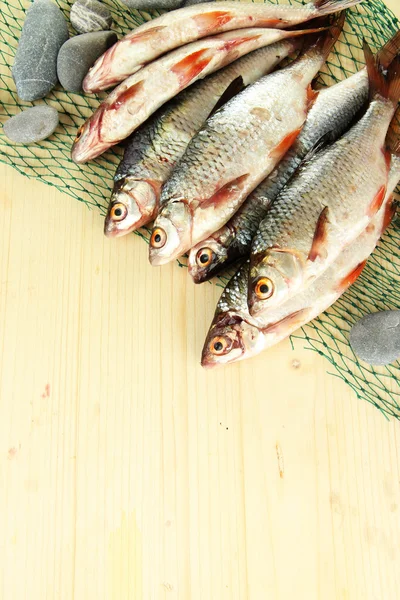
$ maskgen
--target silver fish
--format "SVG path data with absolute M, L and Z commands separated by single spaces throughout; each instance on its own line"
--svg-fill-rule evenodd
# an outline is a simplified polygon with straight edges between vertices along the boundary
M 265 216 L 271 204 L 293 175 L 305 157 L 322 138 L 328 139 L 332 142 L 338 139 L 348 128 L 355 117 L 367 102 L 369 89 L 367 70 L 365 68 L 350 77 L 330 87 L 321 89 L 307 116 L 303 129 L 289 151 L 267 179 L 258 186 L 228 223 L 205 240 L 196 245 L 190 250 L 188 260 L 188 270 L 195 283 L 200 283 L 212 277 L 232 262 L 250 252 L 251 243 L 261 221 Z M 379 62 L 384 68 L 388 68 L 398 51 L 400 43 L 400 32 L 397 32 L 378 53 Z
M 292 38 L 257 50 L 237 60 L 230 65 L 194 84 L 173 99 L 135 132 L 125 151 L 123 159 L 118 168 L 114 179 L 115 184 L 105 222 L 105 235 L 111 237 L 124 235 L 146 224 L 154 219 L 158 211 L 161 188 L 184 153 L 189 142 L 212 112 L 245 87 L 271 71 L 289 54 L 302 45 L 302 38 Z
M 273 307 L 284 302 L 301 289 L 306 287 L 332 263 L 347 244 L 351 243 L 366 227 L 384 200 L 387 184 L 389 156 L 384 149 L 386 135 L 400 95 L 400 58 L 396 57 L 389 68 L 387 81 L 370 52 L 366 47 L 366 56 L 371 88 L 372 100 L 366 113 L 345 135 L 329 147 L 308 160 L 279 195 L 261 223 L 252 244 L 248 302 L 251 315 L 256 316 Z
M 318 40 L 294 62 L 285 68 L 261 79 L 236 96 L 211 117 L 190 143 L 184 155 L 163 189 L 159 214 L 155 222 L 150 245 L 150 262 L 154 265 L 160 265 L 178 257 L 226 223 L 237 210 L 251 191 L 268 175 L 293 143 L 304 124 L 310 100 L 310 83 L 320 68 L 341 30 L 344 18 L 342 13 L 339 23 L 319 36 Z
M 390 222 L 395 210 L 392 200 L 392 192 L 400 178 L 400 156 L 393 157 L 387 193 L 382 206 L 365 231 L 343 251 L 333 264 L 317 279 L 309 287 L 278 307 L 272 309 L 261 319 L 252 317 L 248 311 L 247 302 L 247 286 L 250 268 L 249 260 L 240 268 L 227 285 L 218 303 L 215 315 L 204 344 L 201 362 L 202 366 L 208 368 L 249 358 L 276 344 L 329 308 L 350 286 L 361 273 L 369 256 L 374 249 L 382 233 Z
M 359 3 L 362 0 L 315 0 L 303 6 L 278 5 L 230 2 L 217 2 L 210 4 L 206 3 L 172 11 L 142 25 L 123 38 L 97 60 L 83 82 L 83 87 L 86 92 L 94 92 L 106 89 L 115 85 L 133 74 L 146 64 L 169 51 L 204 37 L 232 30 L 252 27 L 283 28 L 305 22 L 311 19 L 339 11 Z

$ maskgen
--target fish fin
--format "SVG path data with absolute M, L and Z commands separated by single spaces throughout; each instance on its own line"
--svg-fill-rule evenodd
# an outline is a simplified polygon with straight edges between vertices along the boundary
M 213 108 L 210 113 L 208 118 L 218 111 L 222 106 L 245 88 L 243 77 L 240 75 L 234 79 L 228 86 L 222 94 Z
M 293 144 L 300 133 L 302 128 L 298 128 L 285 136 L 279 143 L 279 144 L 272 149 L 269 154 L 270 157 L 277 158 L 279 161 L 283 157 Z
M 132 35 L 133 36 L 129 38 L 129 43 L 133 44 L 139 41 L 142 42 L 142 41 L 146 41 L 150 39 L 156 34 L 160 32 L 162 30 L 166 29 L 166 26 L 154 26 L 142 32 L 137 33 Z
M 182 86 L 186 86 L 198 75 L 199 75 L 212 59 L 212 56 L 205 56 L 209 53 L 209 49 L 201 49 L 187 56 L 175 64 L 170 70 L 177 75 L 179 82 Z
M 385 69 L 387 69 L 393 60 L 400 51 L 400 30 L 395 33 L 393 37 L 389 39 L 383 47 L 377 52 L 376 56 L 378 60 L 380 65 Z
M 392 154 L 388 148 L 385 148 L 383 151 L 386 165 L 387 169 L 387 174 L 389 174 L 391 166 L 392 160 Z
M 355 5 L 360 3 L 363 0 L 313 0 L 312 4 L 316 7 L 318 15 L 332 14 L 331 13 L 344 10 Z
M 301 168 L 303 168 L 307 163 L 313 159 L 316 154 L 317 154 L 330 144 L 334 138 L 334 131 L 326 133 L 318 139 L 316 143 L 312 146 L 303 159 L 301 163 Z
M 205 35 L 208 33 L 215 33 L 221 30 L 221 28 L 232 20 L 233 16 L 230 11 L 214 11 L 206 13 L 195 15 L 192 19 L 195 23 L 200 33 Z
M 301 309 L 293 313 L 288 315 L 282 319 L 262 329 L 262 333 L 266 334 L 273 333 L 277 331 L 281 328 L 285 326 L 294 326 L 299 327 L 305 323 L 306 315 L 309 313 L 310 309 L 308 306 L 307 308 Z M 294 329 L 291 330 L 294 331 Z
M 235 196 L 242 192 L 243 185 L 248 178 L 250 174 L 245 174 L 225 184 L 214 194 L 209 198 L 201 202 L 200 209 L 206 209 L 212 206 L 221 205 L 231 201 Z
M 371 218 L 376 214 L 381 207 L 386 195 L 386 185 L 383 185 L 378 191 L 369 206 L 367 211 L 367 215 Z
M 359 276 L 363 270 L 366 264 L 367 260 L 365 260 L 360 263 L 345 276 L 339 283 L 336 288 L 337 292 L 341 294 L 345 292 L 356 280 Z
M 308 111 L 312 107 L 316 100 L 319 94 L 319 90 L 313 90 L 311 83 L 310 83 L 307 88 L 307 101 Z
M 391 63 L 388 69 L 388 82 L 389 86 L 388 91 L 388 96 L 396 108 L 400 99 L 400 57 L 398 54 L 395 59 Z
M 387 147 L 388 147 L 391 153 L 400 156 L 400 106 L 399 106 L 391 122 L 388 132 L 386 140 Z
M 370 88 L 370 97 L 371 99 L 378 95 L 389 99 L 397 108 L 397 104 L 400 98 L 400 57 L 398 54 L 390 64 L 386 77 L 379 59 L 379 55 L 374 56 L 367 42 L 364 39 L 363 46 L 364 54 L 367 68 Z
M 320 31 L 321 31 L 320 35 L 311 37 L 308 42 L 308 47 L 304 53 L 306 55 L 314 55 L 316 53 L 326 59 L 330 53 L 334 45 L 340 36 L 342 31 L 345 18 L 345 13 L 343 12 L 337 16 L 332 24 L 329 24 L 329 19 L 323 19 L 327 23 L 327 27 L 321 27 Z
M 325 245 L 327 237 L 328 231 L 327 229 L 329 221 L 328 212 L 329 214 L 329 207 L 324 207 L 319 216 L 318 219 L 315 230 L 312 245 L 308 257 L 308 261 L 314 262 L 318 257 L 325 258 L 326 256 L 326 250 Z
M 388 198 L 388 200 L 385 207 L 384 217 L 382 225 L 381 234 L 382 235 L 390 224 L 396 212 L 397 208 L 397 204 L 395 200 L 393 195 L 392 194 L 389 200 Z
M 115 101 L 110 104 L 108 108 L 110 110 L 117 110 L 128 101 L 130 100 L 143 89 L 144 83 L 143 79 L 129 87 L 117 97 Z

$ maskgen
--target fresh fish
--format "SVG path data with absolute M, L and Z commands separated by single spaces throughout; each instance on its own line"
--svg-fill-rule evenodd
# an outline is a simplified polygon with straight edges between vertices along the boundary
M 293 38 L 264 47 L 243 57 L 226 67 L 189 87 L 163 107 L 134 134 L 125 151 L 124 157 L 115 175 L 115 184 L 105 222 L 105 235 L 111 237 L 124 235 L 146 224 L 154 219 L 157 213 L 161 188 L 184 153 L 189 142 L 211 113 L 246 86 L 273 70 L 279 62 L 301 45 L 303 38 Z
M 367 70 L 365 68 L 350 77 L 330 87 L 321 89 L 307 116 L 303 129 L 289 151 L 267 179 L 256 188 L 233 217 L 223 227 L 191 249 L 188 258 L 188 270 L 195 283 L 200 283 L 209 279 L 218 273 L 225 267 L 239 258 L 249 254 L 252 240 L 261 221 L 265 216 L 269 207 L 297 169 L 301 162 L 321 138 L 328 136 L 332 143 L 346 131 L 357 114 L 367 101 L 369 88 Z M 379 61 L 384 68 L 388 67 L 398 52 L 400 44 L 400 32 L 397 32 L 383 47 L 378 54 Z
M 113 86 L 127 78 L 146 64 L 169 51 L 204 37 L 232 30 L 251 27 L 284 28 L 305 22 L 311 19 L 339 11 L 359 3 L 362 0 L 315 0 L 303 6 L 280 5 L 228 2 L 205 3 L 172 11 L 142 25 L 123 38 L 98 59 L 84 80 L 83 85 L 84 92 L 96 92 Z
M 82 163 L 98 156 L 114 145 L 126 138 L 154 112 L 162 105 L 194 82 L 212 73 L 254 50 L 291 37 L 300 36 L 315 30 L 287 31 L 276 29 L 259 29 L 253 28 L 227 32 L 195 42 L 167 54 L 130 77 L 116 88 L 98 108 L 89 120 L 79 129 L 72 150 L 72 157 L 75 162 Z
M 279 342 L 326 310 L 345 292 L 361 273 L 369 256 L 374 249 L 383 231 L 390 222 L 395 210 L 395 205 L 392 201 L 392 192 L 400 178 L 400 157 L 393 158 L 387 192 L 383 205 L 364 232 L 348 246 L 330 267 L 306 289 L 276 308 L 271 309 L 262 320 L 250 316 L 247 304 L 247 287 L 250 268 L 250 260 L 243 264 L 227 285 L 219 300 L 214 318 L 206 338 L 202 354 L 201 365 L 207 368 L 238 361 L 255 355 Z
M 284 69 L 264 77 L 233 98 L 211 117 L 190 143 L 184 155 L 162 190 L 159 214 L 155 222 L 150 244 L 150 262 L 154 265 L 160 265 L 178 257 L 226 223 L 237 210 L 249 194 L 272 170 L 293 143 L 303 126 L 313 93 L 310 85 L 340 33 L 344 18 L 343 12 L 339 24 L 324 32 L 299 58 Z
M 284 302 L 301 289 L 307 286 L 333 262 L 344 247 L 355 239 L 364 230 L 383 202 L 387 185 L 389 155 L 385 150 L 385 138 L 400 95 L 400 57 L 396 57 L 389 67 L 387 79 L 366 45 L 367 66 L 370 79 L 371 101 L 366 113 L 343 137 L 326 149 L 305 161 L 294 177 L 279 195 L 261 223 L 252 243 L 248 301 L 250 312 L 253 316 L 258 316 L 270 308 Z

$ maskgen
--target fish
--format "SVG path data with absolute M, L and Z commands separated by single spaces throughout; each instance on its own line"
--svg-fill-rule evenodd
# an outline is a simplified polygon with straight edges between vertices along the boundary
M 299 167 L 302 161 L 321 139 L 333 142 L 343 135 L 363 107 L 367 104 L 369 89 L 367 69 L 365 68 L 336 84 L 318 91 L 316 99 L 309 112 L 303 128 L 293 145 L 274 170 L 250 195 L 237 212 L 224 226 L 190 250 L 188 258 L 188 271 L 195 283 L 201 283 L 209 279 L 236 260 L 250 253 L 251 243 L 261 221 L 265 216 L 272 203 Z M 387 68 L 400 50 L 400 30 L 379 51 L 377 57 L 382 67 Z
M 176 50 L 158 59 L 127 79 L 111 92 L 93 114 L 79 129 L 70 154 L 76 163 L 83 163 L 95 158 L 113 146 L 125 139 L 161 106 L 190 85 L 248 53 L 257 49 L 285 39 L 308 34 L 317 30 L 313 29 L 290 31 L 283 30 L 251 28 L 231 31 L 197 41 Z
M 333 144 L 308 157 L 276 199 L 261 223 L 252 243 L 248 296 L 249 309 L 252 316 L 257 316 L 284 302 L 319 276 L 336 258 L 344 247 L 356 238 L 364 230 L 383 202 L 387 186 L 389 155 L 385 148 L 385 138 L 400 96 L 400 56 L 395 58 L 387 71 L 387 77 L 365 42 L 364 48 L 370 84 L 371 101 L 364 116 Z
M 211 114 L 242 89 L 274 69 L 282 60 L 301 46 L 304 39 L 299 37 L 286 40 L 261 48 L 244 56 L 226 67 L 192 85 L 164 106 L 135 132 L 125 150 L 124 157 L 116 172 L 114 188 L 106 216 L 104 232 L 107 237 L 113 237 L 125 235 L 152 221 L 155 217 L 158 211 L 161 188 L 184 153 L 189 142 Z
M 163 15 L 140 26 L 119 41 L 97 60 L 84 79 L 83 88 L 86 93 L 98 92 L 114 86 L 127 78 L 158 57 L 176 48 L 205 37 L 228 31 L 251 27 L 284 28 L 303 23 L 311 19 L 342 10 L 360 3 L 363 0 L 316 0 L 302 6 L 278 5 L 230 2 L 205 3 L 176 10 Z
M 387 192 L 381 208 L 358 238 L 346 247 L 331 265 L 310 286 L 279 306 L 272 308 L 261 318 L 252 317 L 248 311 L 247 300 L 247 287 L 250 269 L 250 259 L 243 264 L 227 284 L 218 303 L 214 317 L 206 338 L 202 352 L 201 363 L 203 367 L 210 368 L 249 358 L 276 344 L 329 308 L 356 280 L 363 270 L 368 258 L 375 248 L 381 235 L 391 221 L 396 210 L 392 193 L 400 178 L 400 155 L 395 155 L 392 160 Z
M 177 258 L 225 224 L 238 209 L 248 195 L 273 169 L 294 142 L 301 130 L 314 95 L 310 85 L 340 33 L 344 19 L 343 12 L 334 26 L 320 34 L 300 56 L 288 66 L 262 78 L 229 101 L 216 113 L 212 116 L 190 142 L 185 153 L 162 190 L 159 213 L 154 223 L 149 249 L 151 265 L 160 265 Z

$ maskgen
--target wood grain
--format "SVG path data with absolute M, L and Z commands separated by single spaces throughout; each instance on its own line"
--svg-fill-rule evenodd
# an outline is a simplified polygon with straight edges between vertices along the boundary
M 1 600 L 320 600 L 396 600 L 400 584 L 400 436 L 398 423 L 387 422 L 376 409 L 357 399 L 343 382 L 326 374 L 329 365 L 316 354 L 285 342 L 253 360 L 208 373 L 198 365 L 201 348 L 220 290 L 212 285 L 194 286 L 176 263 L 156 270 L 147 263 L 147 246 L 135 236 L 113 241 L 103 238 L 101 217 L 53 188 L 23 178 L 10 168 L 0 166 L 0 596 Z

